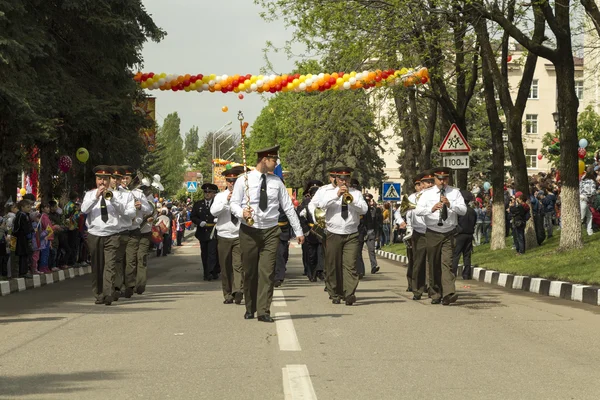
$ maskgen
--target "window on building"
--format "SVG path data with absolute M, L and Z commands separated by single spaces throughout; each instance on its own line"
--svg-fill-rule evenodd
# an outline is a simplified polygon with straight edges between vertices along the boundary
M 537 134 L 538 132 L 538 115 L 536 114 L 526 114 L 526 134 Z
M 525 156 L 526 154 L 526 162 L 527 168 L 537 168 L 537 160 L 538 162 L 537 155 L 537 150 L 535 149 L 526 149 Z
M 575 84 L 576 95 L 579 100 L 583 100 L 583 94 L 584 88 L 583 81 L 576 81 Z
M 538 99 L 538 79 L 533 79 L 532 82 L 529 94 L 528 99 Z

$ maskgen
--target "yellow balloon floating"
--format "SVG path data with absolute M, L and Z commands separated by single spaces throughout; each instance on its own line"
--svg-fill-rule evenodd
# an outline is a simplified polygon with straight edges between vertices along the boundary
M 223 106 L 221 110 L 223 111 L 221 112 L 228 112 L 228 107 L 227 106 Z
M 403 85 L 406 87 L 429 83 L 430 76 L 426 67 L 413 69 L 367 70 L 360 72 L 353 71 L 349 73 L 341 72 L 312 74 L 254 75 L 249 74 L 228 76 L 211 74 L 207 75 L 200 74 L 196 75 L 179 75 L 162 73 L 156 74 L 152 72 L 146 73 L 138 72 L 133 78 L 142 88 L 150 90 L 161 90 L 182 91 L 234 93 L 247 92 L 245 93 L 310 92 L 332 90 L 346 90 L 369 89 L 375 87 Z
M 584 161 L 580 160 L 579 159 L 578 165 L 579 175 L 580 175 L 584 174 L 585 170 L 585 165 Z

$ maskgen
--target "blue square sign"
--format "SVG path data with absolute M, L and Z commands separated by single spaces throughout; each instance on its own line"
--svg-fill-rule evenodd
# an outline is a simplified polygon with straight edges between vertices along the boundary
M 401 184 L 393 182 L 385 182 L 383 184 L 382 197 L 383 201 L 401 201 Z
M 197 182 L 193 181 L 188 181 L 187 184 L 187 192 L 192 193 L 193 193 L 197 192 Z

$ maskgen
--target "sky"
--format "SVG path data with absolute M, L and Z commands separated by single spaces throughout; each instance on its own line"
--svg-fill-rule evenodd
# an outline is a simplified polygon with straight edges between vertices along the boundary
M 266 66 L 263 53 L 267 41 L 271 41 L 276 47 L 282 47 L 292 34 L 281 21 L 267 23 L 258 15 L 262 8 L 250 0 L 221 0 L 203 1 L 181 0 L 143 0 L 144 5 L 156 24 L 168 33 L 160 43 L 149 42 L 143 47 L 144 72 L 186 74 L 240 75 L 245 74 L 259 75 L 261 68 Z M 201 139 L 208 132 L 217 130 L 230 121 L 235 132 L 240 131 L 237 116 L 239 109 L 243 112 L 246 121 L 252 124 L 264 106 L 266 98 L 257 93 L 245 94 L 241 101 L 236 93 L 182 92 L 147 90 L 148 94 L 156 97 L 156 121 L 161 125 L 164 118 L 170 113 L 178 112 L 181 122 L 181 133 L 183 137 L 193 126 L 198 126 Z M 294 66 L 294 60 L 290 60 L 281 52 L 268 55 L 277 73 L 290 73 Z M 229 112 L 222 112 L 222 106 L 228 106 Z

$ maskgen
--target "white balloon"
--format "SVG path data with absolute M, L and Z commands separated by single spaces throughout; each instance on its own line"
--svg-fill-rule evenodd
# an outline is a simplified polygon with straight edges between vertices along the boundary
M 221 76 L 217 76 L 215 80 L 217 82 L 215 83 L 220 83 L 221 81 Z
M 256 82 L 256 86 L 258 87 L 262 87 L 264 83 L 263 80 L 259 80 Z
M 351 84 L 349 85 L 354 85 L 356 83 L 357 79 L 355 77 L 351 77 L 348 82 Z
M 205 83 L 203 84 L 202 85 L 202 89 L 204 90 L 208 90 L 210 86 L 208 86 L 210 85 Z
M 272 74 L 271 76 L 270 74 L 269 80 L 271 81 L 275 80 L 276 76 L 277 75 Z
M 351 88 L 351 86 L 350 82 L 344 82 L 343 87 L 343 88 L 347 90 Z
M 368 76 L 369 72 L 369 71 L 365 70 L 362 74 L 364 75 L 362 76 L 366 78 Z
M 252 93 L 252 89 L 250 88 L 248 88 L 244 91 L 247 93 Z
M 159 89 L 161 85 L 157 82 L 155 82 L 152 86 L 153 89 Z
M 299 86 L 299 90 L 301 91 L 305 91 L 306 89 L 306 85 L 305 83 L 301 83 Z
M 256 91 L 258 87 L 257 84 L 253 84 L 252 83 L 251 88 L 252 91 Z
M 318 78 L 323 78 L 324 77 L 324 73 L 320 73 L 318 76 Z
M 204 85 L 197 85 L 196 91 L 199 92 L 203 92 L 204 88 L 203 90 Z
M 165 84 L 166 82 L 167 81 L 163 78 L 160 78 L 158 82 L 159 86 L 161 86 Z
M 168 76 L 167 74 L 166 81 L 166 82 L 170 82 L 169 83 L 174 79 L 173 75 L 169 74 Z
M 212 87 L 216 84 L 215 80 L 210 80 L 209 82 L 209 86 Z
M 228 75 L 223 75 L 221 79 L 223 81 L 227 80 L 228 79 Z

